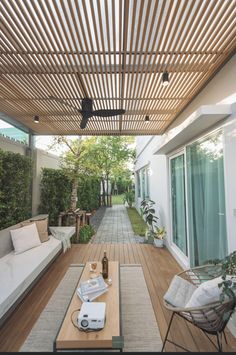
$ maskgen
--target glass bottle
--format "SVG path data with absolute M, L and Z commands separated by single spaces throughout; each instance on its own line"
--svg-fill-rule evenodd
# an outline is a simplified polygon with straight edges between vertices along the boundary
M 108 259 L 106 255 L 106 251 L 104 251 L 104 255 L 102 259 L 102 275 L 104 279 L 107 279 L 108 277 Z

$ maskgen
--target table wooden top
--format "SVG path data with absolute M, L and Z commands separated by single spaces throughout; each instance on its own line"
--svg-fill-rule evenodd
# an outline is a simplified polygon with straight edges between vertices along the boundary
M 112 348 L 114 344 L 114 337 L 120 337 L 120 291 L 119 262 L 109 261 L 109 278 L 112 278 L 112 283 L 107 292 L 95 299 L 94 302 L 106 302 L 106 320 L 104 328 L 103 330 L 91 332 L 85 332 L 81 331 L 72 324 L 71 316 L 75 324 L 77 324 L 77 319 L 78 313 L 74 311 L 80 309 L 82 302 L 75 291 L 56 339 L 55 345 L 57 349 L 95 349 L 93 348 L 101 349 Z M 80 283 L 89 279 L 94 273 L 90 273 L 90 261 L 85 266 L 78 284 L 76 290 Z M 102 269 L 101 263 L 97 261 L 97 276 Z

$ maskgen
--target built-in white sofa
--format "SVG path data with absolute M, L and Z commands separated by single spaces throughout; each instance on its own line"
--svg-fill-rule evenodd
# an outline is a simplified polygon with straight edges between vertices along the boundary
M 10 230 L 19 228 L 23 225 L 20 223 L 0 231 L 0 324 L 2 324 L 5 320 L 36 282 L 43 272 L 61 251 L 62 249 L 62 242 L 50 235 L 48 241 L 41 243 L 41 245 L 33 248 L 22 253 L 15 255 L 10 233 Z M 35 216 L 34 219 L 42 219 L 44 215 Z

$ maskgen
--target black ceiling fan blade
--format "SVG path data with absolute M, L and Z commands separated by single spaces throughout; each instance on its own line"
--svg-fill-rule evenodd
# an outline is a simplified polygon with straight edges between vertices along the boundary
M 82 113 L 80 112 L 82 111 L 68 103 L 62 99 L 52 96 L 49 96 L 49 99 L 52 100 L 62 103 L 62 104 L 71 108 L 75 110 L 80 113 Z
M 87 123 L 89 118 L 93 116 L 93 113 L 92 112 L 82 111 L 82 119 L 80 123 L 80 128 L 83 129 L 86 127 Z
M 125 110 L 123 109 L 103 109 L 99 110 L 96 110 L 92 112 L 93 114 L 93 116 L 106 117 L 114 116 L 117 115 L 121 115 L 125 113 Z
M 83 117 L 80 123 L 80 128 L 82 129 L 86 128 L 87 123 L 88 121 L 88 117 L 85 118 Z

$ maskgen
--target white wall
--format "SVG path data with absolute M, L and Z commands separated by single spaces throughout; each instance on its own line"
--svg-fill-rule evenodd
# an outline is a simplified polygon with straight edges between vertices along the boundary
M 178 125 L 185 121 L 189 116 L 203 105 L 208 105 L 231 104 L 232 114 L 218 126 L 222 128 L 224 140 L 224 158 L 225 180 L 226 221 L 227 225 L 228 247 L 229 253 L 236 250 L 236 149 L 236 54 L 231 59 L 217 74 L 194 100 L 189 105 L 168 129 L 173 131 L 178 130 Z M 151 172 L 150 177 L 150 198 L 156 202 L 157 210 L 160 218 L 159 222 L 167 227 L 167 246 L 176 259 L 184 269 L 188 266 L 185 260 L 180 257 L 170 245 L 170 237 L 171 233 L 170 216 L 169 186 L 168 171 L 168 157 L 165 155 L 153 155 L 159 146 L 163 138 L 157 136 L 155 137 L 141 137 L 136 139 L 137 145 L 137 159 L 135 167 L 135 171 L 149 163 Z M 236 338 L 236 314 L 233 315 L 228 327 Z M 136 206 L 139 211 L 140 200 L 136 197 Z
M 197 96 L 191 103 L 180 115 L 173 123 L 169 128 L 170 131 L 172 129 L 182 122 L 202 105 L 223 104 L 231 104 L 236 102 L 236 54 L 226 64 L 216 75 L 208 84 Z
M 167 229 L 167 242 L 170 243 L 170 212 L 169 189 L 168 166 L 168 159 L 166 155 L 153 155 L 163 138 L 159 136 L 144 136 L 136 138 L 136 142 L 137 146 L 136 151 L 136 157 L 135 172 L 149 163 L 150 168 L 150 198 L 155 201 L 159 217 L 159 223 L 165 225 Z M 229 252 L 236 249 L 236 240 L 235 236 L 236 224 L 236 160 L 235 156 L 236 150 L 236 104 L 232 106 L 232 114 L 222 125 L 224 136 L 225 190 L 226 198 L 227 228 L 229 244 Z M 233 104 L 236 100 L 236 54 L 231 59 L 221 70 L 195 99 L 191 103 L 187 108 L 172 125 L 169 129 L 173 131 L 185 120 L 202 105 L 221 104 Z M 184 260 L 178 258 L 174 250 L 171 250 L 181 265 L 185 267 L 186 265 Z M 136 193 L 136 208 L 139 210 L 141 199 L 138 199 Z
M 10 139 L 11 138 L 7 138 L 0 135 L 0 149 L 1 149 L 5 151 L 9 151 L 14 153 L 18 153 L 22 155 L 25 155 L 26 153 L 27 146 L 25 145 Z

